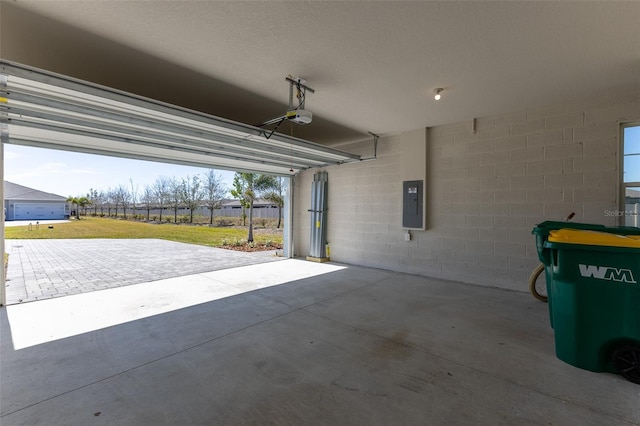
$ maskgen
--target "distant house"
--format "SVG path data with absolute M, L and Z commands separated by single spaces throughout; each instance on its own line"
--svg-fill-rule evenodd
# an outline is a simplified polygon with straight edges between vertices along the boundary
M 631 226 L 640 227 L 640 190 L 636 189 L 626 188 L 625 193 L 625 218 L 624 225 Z
M 6 181 L 4 181 L 4 202 L 5 220 L 36 220 L 65 219 L 68 215 L 66 208 L 66 197 L 41 191 Z
M 627 201 L 631 204 L 636 204 L 640 203 L 640 190 L 633 189 L 629 188 L 626 188 L 625 193 L 625 197 Z

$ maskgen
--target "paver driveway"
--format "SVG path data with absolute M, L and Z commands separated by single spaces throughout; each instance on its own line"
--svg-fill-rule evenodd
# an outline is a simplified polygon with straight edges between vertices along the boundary
M 259 263 L 282 260 L 275 256 L 275 251 L 247 253 L 155 239 L 104 239 L 74 240 L 5 240 L 5 247 L 9 257 L 7 276 L 7 305 L 129 285 Z

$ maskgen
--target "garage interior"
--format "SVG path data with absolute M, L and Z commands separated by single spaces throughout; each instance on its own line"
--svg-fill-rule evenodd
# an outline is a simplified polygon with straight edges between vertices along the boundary
M 576 221 L 618 226 L 621 217 L 604 213 L 625 210 L 620 128 L 640 123 L 640 3 L 634 2 L 174 2 L 0 2 L 1 59 L 254 127 L 287 111 L 288 76 L 302 77 L 315 92 L 307 94 L 306 107 L 314 116 L 308 125 L 284 123 L 278 137 L 312 142 L 355 161 L 294 170 L 291 176 L 291 257 L 306 257 L 312 245 L 311 187 L 317 173 L 326 173 L 328 210 L 326 227 L 332 262 L 342 269 L 14 351 L 6 307 L 1 312 L 2 339 L 0 420 L 4 424 L 535 424 L 640 425 L 640 388 L 615 375 L 580 370 L 555 359 L 548 307 L 526 293 L 526 279 L 538 262 L 532 228 L 543 220 L 561 220 L 574 211 Z M 403 227 L 403 182 L 423 181 L 424 208 L 418 226 Z

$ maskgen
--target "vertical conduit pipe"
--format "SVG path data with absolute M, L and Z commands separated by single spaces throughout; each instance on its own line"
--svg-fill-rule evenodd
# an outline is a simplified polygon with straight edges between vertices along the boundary
M 319 172 L 314 175 L 314 180 L 312 183 L 311 206 L 311 222 L 310 245 L 310 256 L 316 258 L 326 258 L 326 236 L 327 204 L 328 176 L 328 172 Z

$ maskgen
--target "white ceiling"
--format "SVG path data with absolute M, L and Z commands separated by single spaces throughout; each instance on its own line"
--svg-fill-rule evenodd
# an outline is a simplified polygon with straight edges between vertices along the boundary
M 287 75 L 304 77 L 316 93 L 307 95 L 307 108 L 315 114 L 313 124 L 282 129 L 309 140 L 329 144 L 365 139 L 368 131 L 383 135 L 546 105 L 621 87 L 640 86 L 640 2 L 496 2 L 310 1 L 300 2 L 190 1 L 75 1 L 0 2 L 1 47 L 2 58 L 77 77 L 253 125 L 284 112 L 288 101 Z M 434 102 L 432 92 L 435 87 L 445 87 L 442 101 Z

